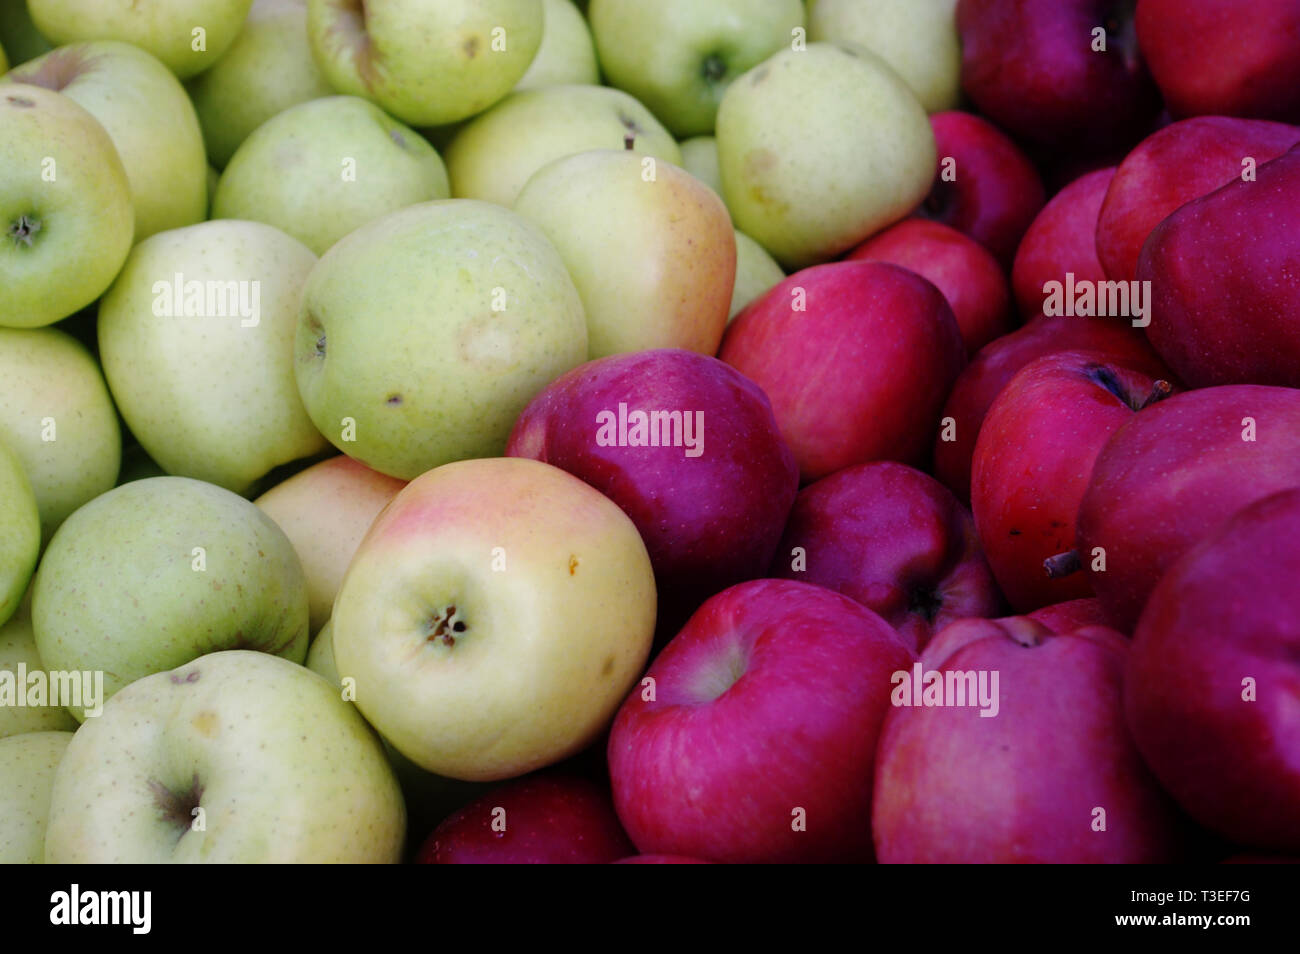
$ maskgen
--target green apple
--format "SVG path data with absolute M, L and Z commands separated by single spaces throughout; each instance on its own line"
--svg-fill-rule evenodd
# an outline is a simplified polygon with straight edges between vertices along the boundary
M 0 739 L 0 864 L 38 864 L 43 862 L 48 817 L 56 771 L 73 737 L 71 731 L 35 731 Z
M 9 62 L 2 46 L 0 46 L 0 75 L 9 69 Z
M 518 92 L 464 125 L 455 135 L 444 152 L 454 197 L 486 200 L 511 207 L 526 182 L 541 167 L 558 158 L 595 149 L 621 149 L 631 137 L 635 151 L 679 164 L 682 158 L 677 143 L 648 110 L 628 94 L 607 87 L 568 84 Z
M 699 136 L 684 140 L 679 144 L 683 168 L 721 196 L 722 190 L 718 161 L 716 139 L 711 136 Z
M 66 317 L 94 301 L 113 280 L 131 247 L 133 232 L 132 200 L 125 170 L 107 131 L 88 111 L 66 96 L 38 86 L 0 86 L 0 276 L 0 326 L 27 328 L 47 325 Z
M 802 0 L 656 0 L 592 0 L 588 14 L 601 65 L 608 82 L 640 99 L 678 138 L 712 133 L 718 106 L 729 84 L 741 74 L 793 42 L 796 30 L 804 26 L 805 12 Z
M 225 649 L 252 648 L 302 663 L 309 645 L 306 581 L 292 544 L 275 523 L 252 503 L 215 485 L 180 477 L 158 477 L 134 481 L 105 493 L 73 514 L 54 536 L 39 566 L 32 592 L 32 623 L 40 659 L 52 670 L 104 672 L 103 692 L 106 699 L 136 679 L 180 665 L 201 655 Z M 83 721 L 85 708 L 71 707 L 72 715 Z
M 81 726 L 54 778 L 44 856 L 47 863 L 397 863 L 401 858 L 406 818 L 401 791 L 374 732 L 326 680 L 298 665 L 261 653 L 226 650 L 139 680 L 109 701 L 102 716 Z
M 205 150 L 197 117 L 183 87 L 161 62 L 139 48 L 116 40 L 65 45 L 11 71 L 4 80 L 40 86 L 59 92 L 83 106 L 108 131 L 127 174 L 134 207 L 135 243 L 159 231 L 203 221 L 207 207 Z
M 735 281 L 728 319 L 728 324 L 746 306 L 782 281 L 786 276 L 780 266 L 760 244 L 740 231 L 736 231 L 737 264 Z
M 214 200 L 213 218 L 263 221 L 300 240 L 319 256 L 347 233 L 382 215 L 424 201 L 450 197 L 446 168 L 437 152 L 419 134 L 388 116 L 375 104 L 354 96 L 333 96 L 298 104 L 276 115 L 255 130 L 234 154 L 222 175 Z
M 316 634 L 328 621 L 339 585 L 357 547 L 377 515 L 405 485 L 403 481 L 378 473 L 343 454 L 312 465 L 272 488 L 254 501 L 288 536 L 303 566 L 308 591 L 311 631 Z
M 804 50 L 781 51 L 731 84 L 719 108 L 716 135 L 724 196 L 737 228 L 753 237 L 783 265 L 792 269 L 827 261 L 911 212 L 926 196 L 932 184 L 936 162 L 934 138 L 927 115 L 904 82 L 879 57 L 859 48 L 813 43 Z
M 373 0 L 367 3 L 308 0 L 308 34 L 317 64 L 338 92 L 368 98 L 402 121 L 414 125 L 444 125 L 479 113 L 506 95 L 527 70 L 539 48 L 543 32 L 543 0 Z
M 808 35 L 809 40 L 859 45 L 884 59 L 906 82 L 924 108 L 931 113 L 956 108 L 961 102 L 961 49 L 956 23 L 956 0 L 856 0 L 809 0 Z
M 602 732 L 641 672 L 650 650 L 656 613 L 655 580 L 644 545 L 632 522 L 618 506 L 590 486 L 553 466 L 525 458 L 492 458 L 450 464 L 425 473 L 405 487 L 379 517 L 358 550 L 340 589 L 332 621 L 336 671 L 354 682 L 358 709 L 397 749 L 427 771 L 459 779 L 489 781 L 522 775 L 582 750 Z
M 121 461 L 122 443 L 118 417 L 98 364 L 82 344 L 61 330 L 53 328 L 27 329 L 0 328 L 0 438 L 20 460 L 36 497 L 44 541 L 48 541 L 63 520 L 77 508 L 115 485 Z
M 329 446 L 308 418 L 296 388 L 292 359 L 299 295 L 316 258 L 303 244 L 271 226 L 249 221 L 216 220 L 156 235 L 135 246 L 119 277 L 100 304 L 98 329 L 100 354 L 109 387 L 130 430 L 153 459 L 170 474 L 198 478 L 244 494 L 271 468 L 318 453 Z
M 657 348 L 678 348 L 715 355 L 725 328 L 737 265 L 734 232 L 726 207 L 712 190 L 680 167 L 627 151 L 597 150 L 559 159 L 538 170 L 517 198 L 514 210 L 537 225 L 557 248 L 581 296 L 588 329 L 589 352 L 592 358 Z
M 291 106 L 317 98 L 332 95 L 334 91 L 316 65 L 307 36 L 307 0 L 255 0 L 242 30 L 217 63 L 186 84 L 202 127 L 210 162 L 222 169 L 246 137 L 267 120 Z
M 544 14 L 544 26 L 541 44 L 529 68 L 515 86 L 515 90 L 530 89 L 553 85 L 576 84 L 600 84 L 600 74 L 593 40 L 585 19 L 570 0 L 543 0 Z
M 35 569 L 41 546 L 40 519 L 35 497 L 20 459 L 0 440 L 0 625 L 15 613 Z
M 304 666 L 320 675 L 333 685 L 342 688 L 342 683 L 336 665 L 333 651 L 332 626 L 328 618 L 312 640 Z
M 37 30 L 31 19 L 27 6 L 27 0 L 0 0 L 0 41 L 7 52 L 10 66 L 18 65 L 49 51 L 52 46 Z
M 11 673 L 16 688 L 25 684 L 20 679 L 20 674 L 30 675 L 37 672 L 47 672 L 37 650 L 31 622 L 30 597 L 24 599 L 17 611 L 7 622 L 0 626 L 0 673 Z M 62 705 L 50 704 L 48 694 L 43 705 L 0 705 L 0 739 L 31 732 L 50 731 L 74 731 L 79 724 Z M 24 695 L 24 703 L 37 701 Z
M 346 236 L 323 256 L 306 280 L 298 325 L 295 369 L 302 399 L 316 426 L 341 450 L 375 470 L 407 480 L 448 461 L 502 454 L 514 420 L 531 398 L 554 378 L 587 359 L 587 334 L 580 297 L 557 251 L 535 227 L 509 210 L 488 203 L 465 200 L 444 200 L 419 204 L 375 220 Z
M 177 77 L 184 79 L 197 74 L 213 65 L 236 38 L 248 13 L 252 0 L 150 0 L 146 2 L 115 0 L 28 0 L 29 13 L 37 29 L 57 45 L 93 40 L 121 40 L 142 48 L 163 62 Z

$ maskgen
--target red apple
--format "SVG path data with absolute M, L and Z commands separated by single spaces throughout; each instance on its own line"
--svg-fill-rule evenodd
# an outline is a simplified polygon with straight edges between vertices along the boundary
M 1174 396 L 1131 418 L 1117 430 L 1098 456 L 1078 514 L 1078 536 L 1084 569 L 1098 598 L 1119 627 L 1131 632 L 1154 586 L 1177 559 L 1234 512 L 1259 498 L 1300 484 L 1300 391 L 1285 388 L 1239 385 L 1194 390 Z M 1101 548 L 1105 569 L 1095 569 L 1094 548 Z
M 1066 633 L 1085 626 L 1108 625 L 1108 620 L 1099 601 L 1094 598 L 1080 598 L 1042 607 L 1028 614 L 1030 618 L 1042 623 L 1055 633 Z
M 1141 248 L 1154 228 L 1181 206 L 1241 177 L 1246 169 L 1242 161 L 1250 157 L 1259 165 L 1279 156 L 1300 139 L 1300 128 L 1278 123 L 1212 116 L 1186 120 L 1169 125 L 1143 140 L 1119 165 L 1096 220 L 1095 251 L 1109 279 L 1127 281 L 1136 279 Z
M 956 619 L 996 615 L 1003 603 L 976 537 L 971 515 L 940 482 L 907 466 L 892 462 L 874 462 L 844 469 L 804 488 L 796 499 L 772 568 L 772 576 L 812 583 L 842 593 L 877 613 L 895 628 L 912 649 L 922 648 L 934 633 Z
M 1010 327 L 1010 306 L 1007 282 L 999 263 L 985 248 L 964 234 L 941 223 L 908 218 L 874 236 L 848 254 L 847 259 L 888 262 L 912 270 L 934 284 L 942 292 L 952 308 L 968 355 L 972 355 L 986 343 L 1006 333 Z
M 1037 169 L 1017 145 L 989 121 L 965 112 L 949 111 L 930 116 L 938 160 L 938 172 L 930 194 L 915 214 L 951 226 L 986 247 L 1004 267 L 1009 267 L 1021 237 L 1045 203 L 1046 195 Z
M 944 401 L 965 361 L 961 335 L 949 304 L 933 284 L 905 269 L 883 263 L 852 261 L 813 266 L 790 276 L 748 307 L 729 325 L 719 356 L 757 384 L 769 396 L 781 433 L 793 450 L 803 481 L 811 481 L 856 463 L 887 459 L 919 464 L 927 455 Z
M 1213 114 L 1269 118 L 1300 123 L 1300 0 L 1195 0 L 1139 0 L 1136 16 L 1137 35 L 1146 61 L 1171 111 L 1178 116 Z
M 1145 863 L 1175 861 L 1182 853 L 1184 828 L 1179 813 L 1144 766 L 1125 724 L 1121 692 L 1128 641 L 1118 633 L 1096 625 L 1058 634 L 1030 618 L 1003 620 L 966 620 L 949 627 L 928 646 L 918 661 L 923 673 L 941 673 L 943 683 L 929 688 L 945 706 L 899 704 L 916 701 L 908 681 L 899 685 L 881 737 L 877 758 L 872 823 L 878 860 L 883 863 Z M 959 683 L 973 687 L 963 706 L 956 690 Z M 996 714 L 991 706 L 977 704 L 997 698 Z M 983 676 L 984 696 L 974 690 Z
M 879 728 L 889 706 L 891 673 L 909 668 L 915 657 L 885 621 L 849 598 L 817 586 L 781 580 L 758 580 L 734 586 L 706 602 L 652 664 L 646 680 L 629 696 L 615 718 L 608 751 L 615 806 L 629 835 L 642 853 L 681 854 L 724 862 L 843 862 L 871 860 L 870 818 L 872 768 Z
M 710 864 L 711 862 L 701 859 L 678 855 L 654 854 L 632 856 L 615 861 L 614 864 Z
M 1107 189 L 1115 173 L 1115 167 L 1106 167 L 1086 174 L 1067 185 L 1047 203 L 1027 230 L 1017 250 L 1012 270 L 1012 285 L 1021 315 L 1027 320 L 1042 314 L 1046 283 L 1054 281 L 1065 283 L 1067 273 L 1072 273 L 1077 281 L 1104 281 L 1106 276 L 1098 259 L 1094 237 L 1099 212 Z
M 626 856 L 634 850 L 618 820 L 608 792 L 587 778 L 550 773 L 526 776 L 493 789 L 445 819 L 433 832 L 420 849 L 416 862 L 427 864 L 605 864 Z
M 1152 282 L 1151 323 L 1145 330 L 1153 346 L 1182 379 L 1193 387 L 1230 384 L 1255 384 L 1300 387 L 1300 145 L 1259 168 L 1257 182 L 1237 180 L 1180 208 L 1152 232 L 1141 252 L 1138 280 Z
M 1300 853 L 1300 489 L 1294 488 L 1257 501 L 1237 513 L 1172 565 L 1153 591 L 1135 631 L 1125 684 L 1125 698 L 1130 727 L 1147 762 L 1167 789 L 1197 821 L 1234 842 L 1279 854 Z

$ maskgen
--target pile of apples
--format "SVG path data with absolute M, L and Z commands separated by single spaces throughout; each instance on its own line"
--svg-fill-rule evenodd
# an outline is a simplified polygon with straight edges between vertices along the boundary
M 0 862 L 1190 862 L 1300 858 L 1300 0 L 153 0 L 0 0 Z

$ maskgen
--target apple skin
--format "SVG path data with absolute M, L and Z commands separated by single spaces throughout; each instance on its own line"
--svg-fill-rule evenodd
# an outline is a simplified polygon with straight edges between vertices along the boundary
M 40 516 L 33 490 L 18 456 L 0 441 L 0 559 L 0 625 L 4 624 L 17 610 L 36 566 L 41 547 L 41 531 Z M 793 469 L 792 459 L 789 466 Z
M 920 650 L 936 632 L 958 618 L 994 616 L 1002 609 L 1003 601 L 980 549 L 971 515 L 944 486 L 922 472 L 894 462 L 882 461 L 845 468 L 802 489 L 797 497 L 772 565 L 771 576 L 811 583 L 846 595 L 883 617 L 911 649 Z M 797 570 L 792 553 L 797 546 L 803 550 L 807 568 Z
M 682 140 L 679 144 L 682 159 L 681 164 L 684 169 L 706 185 L 721 197 L 722 189 L 718 159 L 716 139 L 712 135 L 692 137 Z
M 593 39 L 586 20 L 570 0 L 543 0 L 544 16 L 542 40 L 537 52 L 524 75 L 514 86 L 515 91 L 567 84 L 600 84 L 600 71 Z
M 1073 273 L 1076 281 L 1101 282 L 1107 278 L 1098 256 L 1095 238 L 1100 210 L 1116 171 L 1116 167 L 1105 167 L 1085 174 L 1068 184 L 1052 197 L 1034 219 L 1018 245 L 1012 268 L 1011 285 L 1020 314 L 1027 321 L 1043 314 L 1046 282 L 1065 282 L 1067 273 Z
M 415 859 L 419 864 L 606 864 L 619 860 L 635 850 L 619 822 L 608 792 L 584 777 L 543 772 L 496 787 L 445 819 L 428 837 Z M 494 823 L 505 826 L 503 830 L 493 830 Z
M 1300 713 L 1295 704 L 1300 687 L 1300 593 L 1294 583 L 1300 576 L 1300 489 L 1293 488 L 1258 500 L 1240 510 L 1171 565 L 1150 596 L 1136 629 L 1125 681 L 1126 711 L 1137 743 L 1153 772 L 1193 818 L 1235 843 L 1282 855 L 1300 853 Z M 1243 687 L 1249 678 L 1253 695 Z
M 1116 431 L 1096 459 L 1088 488 L 1080 505 L 1077 526 L 1080 553 L 1086 557 L 1098 546 L 1105 550 L 1105 572 L 1093 571 L 1091 559 L 1084 559 L 1084 569 L 1098 598 L 1118 627 L 1131 632 L 1152 590 L 1173 562 L 1237 510 L 1274 492 L 1300 485 L 1300 390 L 1274 387 L 1237 385 L 1192 390 L 1172 397 L 1136 415 Z M 1254 423 L 1256 440 L 1242 440 L 1247 433 L 1246 417 Z
M 930 190 L 915 214 L 953 227 L 985 246 L 1004 267 L 1009 267 L 1021 238 L 1045 203 L 1047 197 L 1038 170 L 1017 145 L 989 121 L 966 112 L 948 111 L 930 117 L 939 167 Z M 952 159 L 951 181 L 944 181 L 945 161 Z
M 786 275 L 774 258 L 754 239 L 737 230 L 735 236 L 737 256 L 736 275 L 729 312 L 728 325 L 746 307 L 784 279 Z
M 962 46 L 962 87 L 985 115 L 1020 139 L 1058 151 L 1102 152 L 1129 144 L 1139 136 L 1160 110 L 1160 97 L 1139 52 L 1130 3 L 1105 0 L 959 0 L 956 19 Z M 1106 30 L 1105 52 L 1094 50 L 1092 30 L 1100 27 Z
M 1266 121 L 1210 116 L 1178 121 L 1153 133 L 1136 146 L 1119 165 L 1096 220 L 1095 252 L 1110 280 L 1136 280 L 1140 252 L 1154 228 L 1183 205 L 1242 177 L 1244 157 L 1252 157 L 1259 166 L 1281 155 L 1300 140 L 1300 128 Z
M 661 599 L 682 607 L 687 615 L 708 597 L 736 583 L 763 575 L 771 560 L 798 488 L 798 473 L 793 454 L 780 436 L 770 404 L 758 386 L 718 359 L 679 350 L 654 350 L 596 360 L 570 371 L 543 390 L 520 415 L 506 448 L 506 455 L 534 458 L 566 470 L 609 497 L 631 518 L 647 547 Z M 706 426 L 700 457 L 689 458 L 680 447 L 604 447 L 597 445 L 597 414 L 616 410 L 621 402 L 630 409 L 699 412 Z
M 1244 5 L 1234 0 L 1199 0 L 1194 5 L 1174 0 L 1138 0 L 1136 15 L 1137 35 L 1146 61 L 1171 113 L 1178 117 L 1206 114 L 1264 118 L 1300 123 L 1300 4 L 1294 0 L 1260 0 Z
M 654 680 L 653 700 L 646 683 L 633 689 L 614 720 L 608 751 L 615 806 L 627 832 L 641 853 L 679 854 L 732 863 L 870 862 L 871 779 L 878 732 L 888 710 L 891 673 L 909 668 L 916 657 L 883 619 L 847 597 L 810 584 L 779 580 L 758 580 L 734 586 L 706 602 L 653 662 L 646 677 Z M 806 831 L 794 831 L 797 808 L 806 812 Z
M 56 771 L 73 736 L 71 731 L 39 731 L 0 739 L 0 864 L 40 864 L 44 857 L 44 845 L 52 790 Z
M 1094 597 L 1069 600 L 1038 608 L 1027 615 L 1031 618 L 1042 623 L 1055 633 L 1067 633 L 1086 626 L 1109 626 L 1109 621 L 1099 601 Z
M 1060 318 L 1039 315 L 1018 330 L 991 343 L 979 352 L 954 383 L 942 412 L 942 421 L 953 421 L 952 440 L 945 440 L 942 429 L 934 445 L 934 476 L 951 489 L 962 502 L 969 502 L 972 460 L 977 439 L 987 412 L 1001 391 L 1020 369 L 1035 359 L 1061 351 L 1080 349 L 1101 351 L 1123 361 L 1132 368 L 1153 375 L 1169 374 L 1168 369 L 1151 348 L 1143 334 L 1128 323 L 1106 318 Z
M 1258 168 L 1256 182 L 1237 180 L 1180 208 L 1154 229 L 1143 248 L 1137 269 L 1138 280 L 1151 282 L 1150 325 L 1145 329 L 1150 342 L 1177 374 L 1192 387 L 1240 384 L 1276 385 L 1300 389 L 1300 287 L 1294 277 L 1300 273 L 1300 145 Z
M 937 288 L 914 273 L 890 264 L 855 261 L 814 266 L 791 275 L 743 311 L 729 326 L 718 356 L 759 385 L 769 397 L 782 434 L 794 451 L 804 483 L 857 463 L 886 458 L 916 465 L 925 457 L 938 422 L 939 410 L 965 362 L 964 346 L 951 308 Z
M 991 253 L 968 236 L 942 223 L 920 219 L 908 219 L 894 225 L 863 243 L 846 256 L 847 260 L 883 261 L 909 269 L 931 282 L 942 292 L 952 308 L 968 355 L 972 355 L 986 344 L 1010 331 L 1010 292 L 1001 266 Z
M 46 670 L 37 650 L 30 617 L 30 600 L 25 599 L 16 612 L 0 628 L 0 672 L 13 673 L 16 681 L 20 663 L 28 673 Z M 40 731 L 75 731 L 79 723 L 61 706 L 47 704 L 43 706 L 0 706 L 0 738 Z
M 872 826 L 880 863 L 1156 863 L 1182 860 L 1188 832 L 1180 813 L 1143 764 L 1124 719 L 1122 685 L 1129 644 L 1121 634 L 1097 625 L 1057 634 L 1032 619 L 962 621 L 946 629 L 920 655 L 925 671 L 991 671 L 999 674 L 999 709 L 995 718 L 982 717 L 978 707 L 892 707 L 885 720 L 877 756 Z M 1105 831 L 1093 830 L 1096 808 L 1105 809 Z
M 996 397 L 982 424 L 972 460 L 971 505 L 978 536 L 996 580 L 1012 607 L 1020 614 L 1061 601 L 1091 596 L 1088 579 L 1079 573 L 1053 579 L 1044 570 L 1044 560 L 1075 547 L 1078 506 L 1088 485 L 1092 464 L 1111 434 L 1149 402 L 1160 398 L 1157 379 L 1098 351 L 1066 351 L 1040 357 L 1020 370 Z
M 657 854 L 642 854 L 620 859 L 612 863 L 619 864 L 709 864 L 713 863 L 706 860 L 679 855 Z

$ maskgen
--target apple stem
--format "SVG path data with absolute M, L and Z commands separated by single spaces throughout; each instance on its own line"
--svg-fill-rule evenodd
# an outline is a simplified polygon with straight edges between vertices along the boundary
M 635 139 L 635 133 L 630 132 L 625 134 L 624 141 L 625 150 L 631 151 L 634 147 Z
M 1044 567 L 1049 578 L 1056 579 L 1065 577 L 1082 570 L 1082 563 L 1078 550 L 1073 549 L 1054 555 L 1044 561 Z
M 1139 406 L 1137 410 L 1142 410 L 1160 401 L 1169 396 L 1172 392 L 1172 385 L 1166 380 L 1161 379 L 1154 382 L 1150 393 L 1147 397 Z

